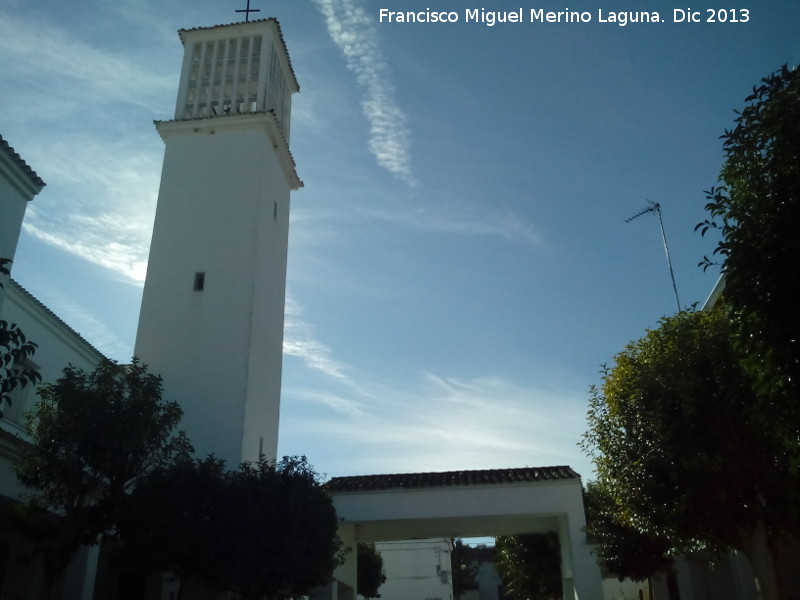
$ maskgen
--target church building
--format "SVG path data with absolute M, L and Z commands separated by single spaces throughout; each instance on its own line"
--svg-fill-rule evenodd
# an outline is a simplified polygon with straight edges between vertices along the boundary
M 13 279 L 0 276 L 0 318 L 7 326 L 18 325 L 27 338 L 38 345 L 35 355 L 26 361 L 28 366 L 38 371 L 44 382 L 54 382 L 68 364 L 91 372 L 104 357 L 97 349 Z M 28 205 L 46 184 L 5 139 L 0 136 L 0 258 L 14 260 L 23 218 Z M 35 390 L 29 385 L 12 391 L 9 399 L 0 403 L 0 509 L 5 515 L 12 504 L 18 501 L 22 491 L 13 468 L 18 452 L 19 438 L 26 439 L 24 416 L 36 400 Z M 24 553 L 24 541 L 11 531 L 8 523 L 0 519 L 0 598 L 33 598 L 36 588 L 35 565 L 21 560 Z M 76 559 L 66 575 L 65 596 L 79 600 L 91 600 L 98 552 L 96 547 L 85 549 Z

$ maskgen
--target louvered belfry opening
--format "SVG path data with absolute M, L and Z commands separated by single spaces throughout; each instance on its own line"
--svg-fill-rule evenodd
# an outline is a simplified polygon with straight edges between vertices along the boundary
M 176 113 L 176 120 L 186 120 L 256 113 L 273 112 L 286 138 L 289 134 L 290 96 L 292 92 L 281 61 L 280 50 L 275 47 L 275 37 L 254 30 L 252 34 L 218 39 L 187 40 L 185 70 Z

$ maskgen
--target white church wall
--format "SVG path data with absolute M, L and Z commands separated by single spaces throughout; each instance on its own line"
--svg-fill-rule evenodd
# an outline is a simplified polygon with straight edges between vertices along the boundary
M 29 364 L 38 370 L 44 382 L 53 382 L 61 376 L 64 368 L 71 365 L 91 372 L 104 356 L 31 295 L 12 280 L 6 286 L 7 295 L 0 316 L 7 321 L 17 323 L 29 339 L 37 343 L 38 347 Z M 18 437 L 27 438 L 25 427 L 25 413 L 32 408 L 38 397 L 33 386 L 28 385 L 23 388 L 17 388 L 11 395 L 11 404 L 4 406 L 3 415 L 0 419 L 0 495 L 13 500 L 20 499 L 24 491 L 17 479 L 13 467 L 18 455 Z
M 3 307 L 2 318 L 19 326 L 29 340 L 35 342 L 38 346 L 34 355 L 28 362 L 40 373 L 43 382 L 53 382 L 61 376 L 64 368 L 70 365 L 88 371 L 92 371 L 103 358 L 102 354 L 28 292 L 12 280 L 6 287 L 6 297 Z M 31 385 L 15 390 L 12 395 L 12 404 L 4 410 L 3 427 L 16 433 L 23 434 L 24 415 L 33 405 L 37 398 L 35 390 Z

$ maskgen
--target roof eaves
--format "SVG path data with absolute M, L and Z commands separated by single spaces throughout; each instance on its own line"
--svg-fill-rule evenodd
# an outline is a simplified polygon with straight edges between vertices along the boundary
M 36 305 L 43 310 L 58 323 L 64 327 L 73 335 L 77 338 L 89 348 L 103 358 L 108 358 L 80 334 L 65 322 L 49 308 L 15 280 L 12 278 L 10 282 L 21 294 L 30 300 Z
M 5 151 L 17 165 L 27 176 L 34 185 L 39 187 L 39 189 L 43 188 L 46 184 L 28 164 L 21 157 L 7 141 L 0 134 L 0 149 L 5 150 Z
M 418 473 L 335 477 L 325 484 L 328 489 L 335 492 L 387 490 L 392 489 L 410 489 L 480 485 L 493 485 L 515 483 L 534 483 L 548 481 L 580 479 L 579 475 L 568 466 L 551 467 L 476 470 Z

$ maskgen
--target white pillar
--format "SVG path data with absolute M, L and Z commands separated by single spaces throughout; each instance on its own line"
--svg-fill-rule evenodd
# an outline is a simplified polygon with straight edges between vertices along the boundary
M 602 581 L 600 570 L 584 531 L 585 521 L 582 499 L 579 498 L 577 504 L 570 511 L 559 518 L 559 540 L 561 544 L 562 562 L 562 580 L 564 600 L 603 600 Z
M 94 590 L 97 566 L 99 554 L 99 546 L 83 546 L 67 570 L 64 581 L 63 598 L 66 600 L 92 600 L 94 596 Z

